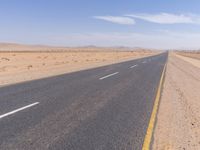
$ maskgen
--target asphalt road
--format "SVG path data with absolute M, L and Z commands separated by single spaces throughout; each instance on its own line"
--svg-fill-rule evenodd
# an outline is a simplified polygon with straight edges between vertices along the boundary
M 159 55 L 125 62 L 83 71 L 23 83 L 0 88 L 0 150 L 43 150 L 47 149 L 54 150 L 127 150 L 141 150 L 148 125 L 160 78 L 162 71 L 167 59 L 167 52 Z

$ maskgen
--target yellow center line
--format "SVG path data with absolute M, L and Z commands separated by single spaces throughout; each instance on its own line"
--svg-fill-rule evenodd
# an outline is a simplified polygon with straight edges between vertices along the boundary
M 154 103 L 153 109 L 152 112 L 149 123 L 146 133 L 143 145 L 142 150 L 150 150 L 152 136 L 155 124 L 156 117 L 158 109 L 160 99 L 161 95 L 161 91 L 163 82 L 164 75 L 166 67 L 166 65 L 165 63 L 164 69 L 163 69 L 159 84 L 159 85 L 156 96 Z

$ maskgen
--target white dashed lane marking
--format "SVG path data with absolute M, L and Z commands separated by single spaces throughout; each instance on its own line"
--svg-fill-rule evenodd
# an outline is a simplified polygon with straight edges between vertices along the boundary
M 0 119 L 4 118 L 5 117 L 9 116 L 18 112 L 26 109 L 34 106 L 38 104 L 39 104 L 39 102 L 35 102 L 35 103 L 22 107 L 7 113 L 2 115 L 0 115 Z
M 103 77 L 99 78 L 99 80 L 103 80 L 104 79 L 115 75 L 119 73 L 120 72 L 117 72 L 110 74 Z

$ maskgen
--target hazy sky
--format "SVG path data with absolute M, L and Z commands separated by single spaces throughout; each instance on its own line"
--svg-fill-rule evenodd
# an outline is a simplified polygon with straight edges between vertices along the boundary
M 189 48 L 193 49 L 200 48 L 200 0 L 0 0 L 0 42 L 13 42 L 31 44 L 42 44 L 68 46 L 82 46 L 86 45 L 109 46 L 127 46 L 138 47 L 159 48 L 163 48 L 167 49 L 172 48 Z

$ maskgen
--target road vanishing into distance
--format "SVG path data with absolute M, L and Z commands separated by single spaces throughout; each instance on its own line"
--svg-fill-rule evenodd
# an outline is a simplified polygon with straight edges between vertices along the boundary
M 167 53 L 163 53 L 158 55 L 153 56 L 110 65 L 78 72 L 37 80 L 22 83 L 0 88 L 0 149 L 5 150 L 60 150 L 141 150 L 148 126 L 157 90 L 162 72 L 167 59 Z

